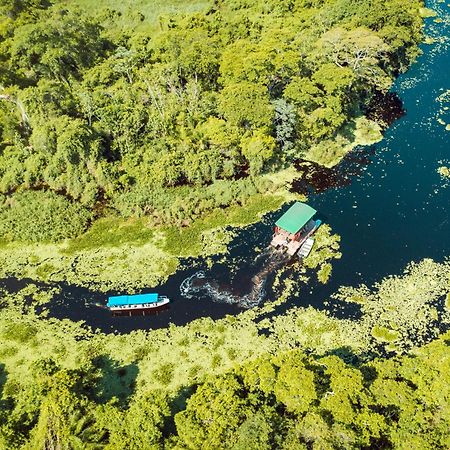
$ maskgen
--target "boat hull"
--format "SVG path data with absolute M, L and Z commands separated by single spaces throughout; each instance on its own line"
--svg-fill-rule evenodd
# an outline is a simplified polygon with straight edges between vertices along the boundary
M 156 316 L 160 314 L 165 312 L 170 309 L 170 304 L 166 304 L 155 308 L 135 310 L 121 311 L 117 311 L 111 312 L 111 316 L 119 318 L 122 317 L 129 317 Z

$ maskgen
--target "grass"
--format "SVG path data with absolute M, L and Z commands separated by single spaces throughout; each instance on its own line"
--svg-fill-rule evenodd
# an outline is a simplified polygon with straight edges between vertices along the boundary
M 148 220 L 144 219 L 135 219 L 106 218 L 96 221 L 88 231 L 82 235 L 69 241 L 63 253 L 72 254 L 76 252 L 89 250 L 102 247 L 118 247 L 127 244 L 132 244 L 138 246 L 143 245 L 151 241 L 154 235 L 154 231 L 147 226 Z
M 203 218 L 195 221 L 191 226 L 184 228 L 172 226 L 163 229 L 166 238 L 163 249 L 172 255 L 181 256 L 195 256 L 203 254 L 209 254 L 222 252 L 226 250 L 226 246 L 234 233 L 223 230 L 223 226 L 232 226 L 236 227 L 248 225 L 257 222 L 264 213 L 280 208 L 286 200 L 285 196 L 279 195 L 269 195 L 257 194 L 250 199 L 244 206 L 232 206 L 225 209 L 217 209 Z
M 28 278 L 41 281 L 64 282 L 105 292 L 109 290 L 131 291 L 142 288 L 154 286 L 165 280 L 171 274 L 175 272 L 178 266 L 178 259 L 162 250 L 152 241 L 142 245 L 125 244 L 115 247 L 104 247 L 92 248 L 76 252 L 66 253 L 66 247 L 60 244 L 12 244 L 0 250 L 0 273 L 2 277 L 13 276 L 20 278 Z
M 163 282 L 178 269 L 180 257 L 199 256 L 205 257 L 226 252 L 228 244 L 234 233 L 228 226 L 244 226 L 258 221 L 262 214 L 281 207 L 284 202 L 292 200 L 292 196 L 284 187 L 285 182 L 291 175 L 282 173 L 273 193 L 257 194 L 249 198 L 244 205 L 236 205 L 223 209 L 219 208 L 185 227 L 151 225 L 150 218 L 131 218 L 127 220 L 115 217 L 104 218 L 95 222 L 88 231 L 78 237 L 56 244 L 39 243 L 33 244 L 13 243 L 0 246 L 0 277 L 13 276 L 41 281 L 64 282 L 105 292 L 111 290 L 132 292 L 145 287 L 153 287 Z

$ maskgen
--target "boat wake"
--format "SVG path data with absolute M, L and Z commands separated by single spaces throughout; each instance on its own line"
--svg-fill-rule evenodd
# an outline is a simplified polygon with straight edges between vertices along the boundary
M 256 268 L 256 273 L 246 282 L 247 286 L 242 286 L 242 280 L 240 286 L 228 285 L 222 285 L 216 280 L 212 276 L 208 276 L 204 271 L 199 271 L 184 280 L 180 286 L 180 292 L 182 296 L 189 299 L 193 299 L 199 296 L 209 296 L 213 301 L 223 303 L 234 304 L 243 308 L 251 308 L 259 305 L 264 298 L 266 292 L 265 289 L 268 276 L 275 270 L 290 260 L 290 256 L 271 247 L 268 247 L 254 260 L 252 266 L 242 269 L 246 273 L 252 273 Z M 250 293 L 240 295 L 232 292 L 237 287 L 240 291 L 241 289 L 250 286 Z M 238 283 L 235 278 L 233 285 Z

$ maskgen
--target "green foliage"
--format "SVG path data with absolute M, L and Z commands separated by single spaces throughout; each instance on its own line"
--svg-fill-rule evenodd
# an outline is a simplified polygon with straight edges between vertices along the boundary
M 387 361 L 380 359 L 357 368 L 350 366 L 335 356 L 320 358 L 307 357 L 296 349 L 276 357 L 266 356 L 250 364 L 245 364 L 231 374 L 214 379 L 200 386 L 187 403 L 186 410 L 175 415 L 178 438 L 183 448 L 243 448 L 244 442 L 251 448 L 306 448 L 310 446 L 321 448 L 361 448 L 382 444 L 394 448 L 401 448 L 405 445 L 418 445 L 422 448 L 445 448 L 449 441 L 444 429 L 450 425 L 448 402 L 434 422 L 428 420 L 441 405 L 448 394 L 448 355 L 442 360 L 436 357 L 446 350 L 446 345 L 443 340 L 431 344 L 414 357 L 408 356 Z M 264 387 L 246 375 L 267 365 L 271 366 L 275 383 Z M 295 433 L 296 443 L 291 442 L 287 447 L 282 446 L 292 440 Z M 283 413 L 286 407 L 291 414 Z M 258 404 L 258 413 L 253 411 Z M 425 396 L 428 403 L 422 403 Z M 425 375 L 432 368 L 432 372 Z
M 143 245 L 151 241 L 153 237 L 153 230 L 148 227 L 145 220 L 132 220 L 126 221 L 115 218 L 105 218 L 95 222 L 86 233 L 76 238 L 69 241 L 68 245 L 64 249 L 64 253 L 70 254 L 76 252 L 84 251 L 97 248 L 106 247 L 117 247 L 126 244 Z
M 246 201 L 247 192 L 235 190 L 237 179 L 277 170 L 309 150 L 313 160 L 331 164 L 341 159 L 353 141 L 346 142 L 345 125 L 351 123 L 376 91 L 388 89 L 399 68 L 404 68 L 413 60 L 420 37 L 419 2 L 415 1 L 405 7 L 397 0 L 389 2 L 363 0 L 353 3 L 346 0 L 317 3 L 292 2 L 284 4 L 235 2 L 231 5 L 219 3 L 213 7 L 205 2 L 132 2 L 76 0 L 70 3 L 59 0 L 52 3 L 46 1 L 6 2 L 2 8 L 0 76 L 3 92 L 0 99 L 0 192 L 8 195 L 15 190 L 47 187 L 54 192 L 65 192 L 75 201 L 87 206 L 113 206 L 127 218 L 132 214 L 155 214 L 165 223 L 180 220 L 169 206 L 177 203 L 178 186 L 184 186 L 198 211 L 218 209 L 222 204 L 207 204 L 201 188 L 221 182 L 221 189 L 233 191 L 233 202 Z
M 311 371 L 307 370 L 302 361 L 294 357 L 283 362 L 276 378 L 274 389 L 274 393 L 278 401 L 284 404 L 289 411 L 300 414 L 308 410 L 309 406 L 316 398 L 316 392 L 314 382 L 314 377 Z
M 126 411 L 120 410 L 114 403 L 106 405 L 97 412 L 97 419 L 104 432 L 109 434 L 107 448 L 111 450 L 118 450 L 126 448 L 132 450 L 151 450 L 161 448 L 162 439 L 163 437 L 162 430 L 164 426 L 166 417 L 170 416 L 170 409 L 166 397 L 158 392 L 153 392 L 140 396 L 134 400 Z M 102 441 L 106 441 L 103 437 Z
M 99 26 L 89 21 L 77 11 L 61 10 L 53 8 L 50 14 L 41 13 L 38 21 L 21 26 L 20 31 L 15 33 L 10 45 L 10 58 L 19 76 L 29 80 L 35 81 L 41 77 L 67 79 L 71 76 L 77 76 L 81 70 L 93 64 L 102 49 L 102 41 L 99 35 Z
M 399 0 L 254 1 L 210 2 L 86 0 L 63 1 L 5 0 L 0 6 L 0 193 L 1 266 L 4 273 L 54 281 L 67 281 L 106 290 L 112 286 L 130 289 L 158 282 L 176 269 L 178 257 L 223 252 L 231 236 L 223 226 L 248 224 L 289 199 L 283 187 L 286 174 L 277 170 L 301 155 L 327 165 L 336 164 L 357 141 L 372 142 L 380 137 L 380 129 L 359 115 L 376 91 L 388 89 L 395 75 L 414 61 L 421 34 L 420 2 Z M 425 261 L 375 286 L 340 290 L 338 299 L 359 302 L 361 318 L 343 321 L 311 308 L 294 308 L 280 317 L 253 310 L 217 323 L 205 318 L 183 327 L 120 335 L 96 333 L 68 321 L 44 320 L 33 309 L 48 302 L 54 292 L 28 288 L 14 295 L 2 291 L 0 315 L 0 448 L 96 449 L 223 448 L 245 449 L 366 448 L 449 448 L 449 337 L 392 359 L 376 357 L 378 351 L 405 353 L 418 342 L 424 342 L 449 322 L 447 309 L 434 307 L 448 295 L 448 264 Z M 318 279 L 324 283 L 331 273 L 330 260 L 339 256 L 339 238 L 323 225 L 304 267 L 318 269 Z M 95 215 L 87 210 L 94 207 L 100 218 L 83 234 Z M 26 241 L 33 245 L 19 245 L 9 241 Z
M 88 210 L 77 204 L 69 201 L 57 194 L 47 191 L 31 191 L 15 194 L 9 198 L 4 197 L 0 209 L 0 233 L 4 239 L 17 241 L 34 242 L 57 241 L 79 235 L 85 230 L 92 216 Z
M 435 333 L 435 319 L 427 314 L 427 304 L 443 307 L 448 290 L 448 264 L 426 261 L 412 266 L 401 276 L 384 280 L 372 289 L 357 288 L 362 315 L 356 319 L 338 319 L 311 308 L 294 308 L 284 314 L 267 318 L 267 309 L 250 311 L 220 320 L 201 319 L 184 326 L 123 335 L 94 332 L 70 321 L 48 320 L 34 314 L 33 303 L 52 293 L 30 286 L 15 295 L 2 292 L 3 306 L 0 312 L 0 418 L 0 441 L 5 448 L 102 448 L 212 448 L 304 449 L 309 447 L 328 448 L 413 447 L 439 449 L 448 449 L 450 365 L 448 350 L 449 333 L 430 344 L 412 347 L 407 334 L 426 333 L 428 337 Z M 450 318 L 443 310 L 438 319 L 441 329 L 448 326 Z M 414 321 L 402 312 L 412 310 L 417 313 Z M 392 356 L 392 343 L 401 350 L 396 356 Z M 354 290 L 348 290 L 349 300 L 355 300 Z M 397 332 L 394 342 L 386 333 Z

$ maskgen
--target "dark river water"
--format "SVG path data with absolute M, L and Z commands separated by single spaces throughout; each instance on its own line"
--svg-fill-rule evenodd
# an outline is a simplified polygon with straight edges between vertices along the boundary
M 409 71 L 398 78 L 392 89 L 402 101 L 405 114 L 386 130 L 384 139 L 379 144 L 354 151 L 336 171 L 336 175 L 351 174 L 342 176 L 338 185 L 317 192 L 312 188 L 307 202 L 319 211 L 320 218 L 331 226 L 341 237 L 342 259 L 333 261 L 333 272 L 328 284 L 322 285 L 313 282 L 303 288 L 298 298 L 293 298 L 280 308 L 280 313 L 293 305 L 312 306 L 325 309 L 324 301 L 342 285 L 371 284 L 390 274 L 399 274 L 409 262 L 429 258 L 441 261 L 450 254 L 450 219 L 448 211 L 450 196 L 450 189 L 436 171 L 439 166 L 450 165 L 450 133 L 437 119 L 450 123 L 450 109 L 445 111 L 438 97 L 450 89 L 449 7 L 444 3 L 430 2 L 430 7 L 438 11 L 442 22 L 436 23 L 433 18 L 426 21 L 426 34 L 442 40 L 432 45 L 422 44 L 423 53 Z M 200 259 L 185 261 L 184 266 L 189 268 L 173 275 L 166 283 L 155 290 L 170 297 L 172 301 L 169 308 L 156 315 L 133 317 L 111 317 L 109 312 L 92 304 L 106 302 L 106 296 L 86 289 L 62 285 L 63 293 L 49 305 L 50 316 L 84 321 L 89 325 L 103 330 L 125 332 L 140 328 L 147 329 L 166 327 L 170 322 L 181 326 L 198 317 L 219 318 L 243 310 L 236 305 L 227 303 L 227 298 L 237 298 L 249 293 L 252 285 L 250 278 L 264 268 L 264 259 L 255 263 L 257 248 L 266 248 L 271 238 L 273 222 L 287 207 L 266 217 L 259 223 L 240 231 L 232 243 L 225 262 L 215 264 L 208 270 Z M 180 284 L 202 269 L 211 283 L 210 289 L 187 298 L 180 294 Z M 270 288 L 272 278 L 269 274 L 264 299 L 273 300 L 275 295 Z M 213 299 L 221 292 L 226 292 L 225 298 Z

